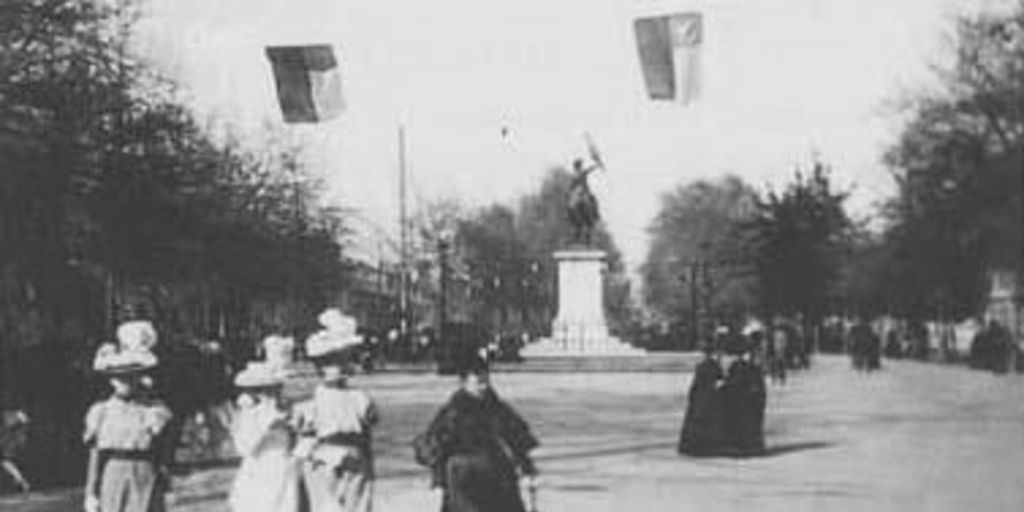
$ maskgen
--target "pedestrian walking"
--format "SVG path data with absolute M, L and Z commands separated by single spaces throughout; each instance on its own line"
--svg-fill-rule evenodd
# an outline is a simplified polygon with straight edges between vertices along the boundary
M 378 411 L 371 397 L 365 391 L 349 386 L 348 377 L 362 340 L 356 333 L 356 321 L 335 309 L 329 309 L 320 315 L 319 320 L 324 329 L 313 334 L 306 342 L 306 354 L 317 364 L 322 380 L 315 390 L 311 400 L 296 407 L 294 423 L 301 436 L 294 454 L 302 460 L 302 477 L 309 500 L 311 512 L 368 512 L 372 510 L 374 474 L 372 446 L 372 429 L 379 420 Z
M 878 336 L 874 332 L 871 326 L 866 321 L 862 319 L 850 329 L 849 337 L 850 339 L 849 343 L 853 367 L 857 370 L 867 372 L 880 369 L 881 349 L 881 342 Z
M 167 477 L 165 466 L 167 441 L 162 435 L 172 415 L 167 406 L 152 396 L 150 377 L 146 374 L 157 366 L 157 358 L 151 351 L 157 340 L 156 332 L 148 321 L 132 321 L 121 325 L 117 331 L 118 344 L 105 344 L 98 350 L 93 367 L 96 372 L 107 377 L 113 390 L 111 397 L 93 405 L 86 414 L 84 440 L 90 448 L 86 479 L 84 508 L 88 512 L 163 512 Z
M 245 369 L 236 376 L 235 385 L 241 392 L 238 402 L 239 410 L 231 427 L 235 448 L 242 458 L 229 498 L 230 508 L 236 512 L 298 512 L 300 508 L 300 470 L 298 462 L 292 455 L 294 437 L 289 425 L 288 413 L 281 403 L 280 394 L 285 380 L 281 369 L 265 361 L 249 363 Z
M 526 508 L 520 489 L 520 477 L 532 482 L 537 472 L 529 453 L 540 444 L 531 432 L 528 424 L 512 407 L 500 399 L 490 384 L 487 360 L 467 354 L 459 364 L 459 388 L 437 414 L 427 429 L 414 443 L 417 461 L 432 468 L 432 486 L 441 494 L 441 512 L 524 512 Z
M 687 406 L 676 452 L 682 455 L 701 456 L 715 455 L 720 452 L 723 441 L 724 422 L 722 405 L 718 397 L 718 390 L 724 380 L 724 373 L 716 355 L 713 344 L 707 343 L 704 347 L 704 359 L 697 365 L 687 396 Z
M 787 330 L 780 325 L 772 329 L 769 356 L 769 373 L 773 384 L 785 385 L 787 376 L 787 354 L 789 350 L 789 336 Z

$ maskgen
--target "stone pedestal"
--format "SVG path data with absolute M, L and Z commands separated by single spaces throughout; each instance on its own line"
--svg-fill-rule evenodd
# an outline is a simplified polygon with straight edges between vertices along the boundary
M 644 352 L 621 342 L 609 334 L 603 308 L 603 276 L 605 253 L 598 250 L 580 249 L 555 252 L 554 256 L 558 270 L 558 308 L 556 317 L 553 323 L 551 337 L 528 346 L 522 352 L 523 357 L 609 355 L 638 355 Z

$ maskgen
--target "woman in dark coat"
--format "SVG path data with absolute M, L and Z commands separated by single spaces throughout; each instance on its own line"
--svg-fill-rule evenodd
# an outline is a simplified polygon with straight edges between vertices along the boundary
M 736 341 L 737 345 L 730 348 L 732 353 L 739 356 L 729 367 L 727 376 L 721 390 L 725 407 L 725 420 L 727 427 L 726 442 L 729 454 L 737 456 L 752 456 L 764 454 L 765 448 L 763 429 L 766 404 L 766 393 L 763 370 L 751 360 L 749 346 L 743 345 L 742 341 Z
M 709 343 L 705 348 L 705 358 L 697 367 L 688 394 L 687 407 L 677 449 L 679 454 L 698 456 L 716 455 L 721 451 L 723 423 L 721 401 L 718 397 L 718 389 L 724 376 L 723 371 Z
M 427 431 L 416 440 L 417 461 L 431 467 L 433 474 L 433 485 L 443 491 L 441 512 L 525 512 L 525 506 L 520 493 L 519 474 L 530 477 L 537 473 L 528 453 L 539 445 L 525 421 L 507 404 L 501 400 L 490 386 L 486 362 L 475 358 L 460 368 L 460 388 L 438 412 Z

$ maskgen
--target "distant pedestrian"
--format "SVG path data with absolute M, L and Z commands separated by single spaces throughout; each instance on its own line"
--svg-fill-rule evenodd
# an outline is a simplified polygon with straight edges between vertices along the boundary
M 898 359 L 902 357 L 903 353 L 902 345 L 898 331 L 895 329 L 890 329 L 886 336 L 886 341 L 884 349 L 884 353 L 887 358 Z
M 321 375 L 321 383 L 315 388 L 312 400 L 296 406 L 294 422 L 302 437 L 294 453 L 302 459 L 303 479 L 308 495 L 311 512 L 368 512 L 372 510 L 374 482 L 374 466 L 372 446 L 372 430 L 379 420 L 378 411 L 371 397 L 364 391 L 350 386 L 348 378 L 362 340 L 356 333 L 356 321 L 334 309 L 330 309 L 320 314 L 319 321 L 325 328 L 310 337 L 306 343 L 307 354 L 317 365 Z
M 156 332 L 148 321 L 132 321 L 121 325 L 117 331 L 118 345 L 108 344 L 100 347 L 94 362 L 94 370 L 108 378 L 114 393 L 110 397 L 93 405 L 86 414 L 84 440 L 91 449 L 86 480 L 84 509 L 88 512 L 163 512 L 167 477 L 165 465 L 167 441 L 162 435 L 171 417 L 171 411 L 150 392 L 152 384 L 147 372 L 156 367 L 158 361 L 151 351 L 156 342 Z
M 770 342 L 768 359 L 769 363 L 769 373 L 772 383 L 782 385 L 786 384 L 787 372 L 787 355 L 789 351 L 789 336 L 787 330 L 780 326 L 772 329 Z
M 722 402 L 718 397 L 718 389 L 723 384 L 724 372 L 716 356 L 713 344 L 707 343 L 704 347 L 704 357 L 695 370 L 688 393 L 686 410 L 677 447 L 678 454 L 697 456 L 706 456 L 718 454 L 722 449 L 724 422 Z
M 470 355 L 458 363 L 460 387 L 440 410 L 424 433 L 418 436 L 415 443 L 417 461 L 432 468 L 432 484 L 441 494 L 442 512 L 523 512 L 527 509 L 520 490 L 519 479 L 521 475 L 530 481 L 537 472 L 529 453 L 540 444 L 531 432 L 528 424 L 512 407 L 500 399 L 490 384 L 487 361 Z
M 880 369 L 881 345 L 880 340 L 871 327 L 866 321 L 860 320 L 850 329 L 849 336 L 849 343 L 851 359 L 853 367 L 857 370 L 866 372 Z
M 297 461 L 292 455 L 294 437 L 288 423 L 288 413 L 280 403 L 280 394 L 284 381 L 284 375 L 280 368 L 266 362 L 251 362 L 235 379 L 235 385 L 243 392 L 239 398 L 239 408 L 232 429 L 235 448 L 242 458 L 229 498 L 230 507 L 236 512 L 300 512 L 300 469 Z

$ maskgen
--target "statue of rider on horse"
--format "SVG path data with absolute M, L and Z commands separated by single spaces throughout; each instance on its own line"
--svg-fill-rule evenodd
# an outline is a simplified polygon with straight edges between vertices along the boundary
M 585 166 L 582 159 L 576 159 L 573 163 L 573 168 L 568 197 L 568 204 L 567 209 L 568 219 L 573 227 L 573 242 L 589 246 L 592 241 L 593 229 L 600 219 L 600 215 L 596 198 L 590 189 L 588 182 L 588 177 L 590 173 L 601 167 L 600 160 L 595 159 L 595 165 Z

